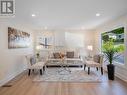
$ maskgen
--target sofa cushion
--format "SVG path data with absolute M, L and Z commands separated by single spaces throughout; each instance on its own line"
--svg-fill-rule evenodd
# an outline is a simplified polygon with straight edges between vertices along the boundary
M 66 52 L 66 57 L 69 58 L 74 58 L 74 51 L 70 52 Z

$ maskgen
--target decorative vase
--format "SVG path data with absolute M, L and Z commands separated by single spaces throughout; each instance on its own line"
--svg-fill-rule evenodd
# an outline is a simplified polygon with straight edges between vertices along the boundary
M 109 80 L 114 80 L 115 69 L 115 65 L 111 64 L 109 64 L 107 65 L 108 77 Z

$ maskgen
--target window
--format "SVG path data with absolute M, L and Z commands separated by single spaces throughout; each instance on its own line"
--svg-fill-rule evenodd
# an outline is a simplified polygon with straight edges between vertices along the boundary
M 120 45 L 124 45 L 124 27 L 122 27 L 111 31 L 102 33 L 101 36 L 102 46 L 104 42 L 109 41 L 109 39 L 113 39 L 113 40 L 115 44 L 115 46 Z M 122 64 L 124 64 L 124 52 L 120 53 L 118 53 L 114 56 L 118 56 L 114 59 L 114 62 Z

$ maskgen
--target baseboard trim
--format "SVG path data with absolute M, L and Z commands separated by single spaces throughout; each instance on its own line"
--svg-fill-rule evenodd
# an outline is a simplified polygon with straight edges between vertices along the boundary
M 125 77 L 118 73 L 115 73 L 115 76 L 124 81 L 127 82 L 127 79 Z
M 18 75 L 22 73 L 24 70 L 21 70 L 17 72 L 12 74 L 13 75 L 11 75 L 7 77 L 2 80 L 0 80 L 0 87 L 4 85 L 14 78 Z

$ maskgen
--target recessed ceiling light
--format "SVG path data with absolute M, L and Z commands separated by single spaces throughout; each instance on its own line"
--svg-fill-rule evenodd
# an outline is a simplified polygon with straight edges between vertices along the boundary
M 96 16 L 99 17 L 100 15 L 100 13 L 96 13 Z
M 30 16 L 34 17 L 37 15 L 33 14 Z

